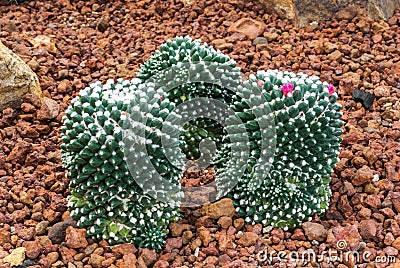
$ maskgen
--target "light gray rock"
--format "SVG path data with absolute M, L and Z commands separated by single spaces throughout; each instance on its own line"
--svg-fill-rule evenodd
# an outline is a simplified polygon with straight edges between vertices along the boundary
M 0 111 L 8 107 L 16 108 L 21 104 L 21 99 L 24 95 L 29 93 L 37 96 L 42 100 L 42 94 L 37 76 L 23 60 L 0 42 Z

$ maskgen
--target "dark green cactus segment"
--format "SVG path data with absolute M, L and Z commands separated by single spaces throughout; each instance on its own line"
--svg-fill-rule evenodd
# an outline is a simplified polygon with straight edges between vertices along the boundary
M 153 249 L 160 250 L 165 241 L 166 238 L 169 231 L 167 226 L 166 226 L 155 228 L 146 224 L 146 226 L 142 229 L 145 231 L 140 234 L 140 235 L 136 237 L 136 241 L 139 246 L 139 247 L 146 248 L 151 248 Z
M 140 87 L 131 97 L 129 113 L 123 127 L 130 132 L 125 132 L 124 140 L 128 165 L 131 172 L 136 177 L 140 177 L 140 181 L 136 181 L 142 189 L 145 189 L 145 193 L 160 200 L 171 195 L 178 195 L 180 190 L 179 183 L 182 173 L 184 165 L 183 161 L 184 157 L 179 148 L 180 121 L 181 117 L 174 112 L 175 105 L 166 98 L 163 98 L 163 91 L 160 89 L 156 90 L 150 83 L 144 87 Z
M 177 37 L 173 40 L 169 41 L 159 47 L 161 48 L 155 53 L 152 58 L 142 65 L 137 76 L 147 82 L 155 83 L 155 89 L 160 88 L 167 92 L 168 99 L 177 104 L 199 97 L 206 97 L 226 103 L 230 103 L 232 94 L 234 90 L 241 82 L 240 69 L 236 67 L 236 63 L 229 57 L 216 50 L 212 47 L 202 43 L 198 40 L 193 40 L 189 37 Z M 223 135 L 223 128 L 217 125 L 210 120 L 203 118 L 199 118 L 186 125 L 185 130 L 182 134 L 181 139 L 186 144 L 193 143 L 190 147 L 187 145 L 181 147 L 186 155 L 186 159 L 196 159 L 200 158 L 199 143 L 192 140 L 198 137 L 205 139 L 211 139 L 217 143 L 217 147 L 221 147 L 221 138 Z M 210 133 L 210 136 L 202 136 L 201 133 Z M 199 125 L 204 125 L 204 127 L 199 127 Z
M 201 141 L 207 138 L 211 139 L 213 141 L 217 144 L 217 150 L 221 149 L 222 145 L 222 137 L 221 130 L 224 128 L 221 124 L 211 119 L 204 119 L 200 120 L 193 120 L 189 122 L 184 125 L 184 131 L 182 135 L 180 135 L 180 147 L 182 151 L 186 156 L 190 160 L 196 160 L 200 158 L 201 154 L 199 147 Z
M 135 79 L 131 81 L 117 80 L 117 82 L 110 80 L 105 84 L 96 83 L 91 85 L 80 92 L 79 96 L 73 99 L 65 114 L 61 138 L 63 142 L 61 146 L 63 164 L 67 169 L 67 175 L 70 180 L 70 189 L 71 193 L 68 204 L 71 211 L 71 216 L 78 221 L 78 226 L 86 228 L 88 236 L 98 240 L 105 239 L 111 244 L 126 243 L 135 243 L 139 246 L 138 236 L 145 235 L 147 231 L 143 229 L 145 221 L 149 228 L 158 229 L 166 228 L 170 222 L 179 219 L 179 203 L 164 204 L 145 194 L 142 189 L 132 177 L 129 171 L 124 154 L 123 138 L 124 134 L 123 124 L 128 113 L 132 97 L 140 92 L 139 87 L 141 80 Z M 153 111 L 155 118 L 149 122 L 156 125 L 156 118 L 163 118 L 164 108 L 169 112 L 172 106 L 165 106 L 157 112 Z M 160 233 L 158 238 L 152 246 L 157 249 L 163 245 L 165 235 Z M 178 171 L 169 173 L 171 181 L 174 176 L 178 176 Z M 149 131 L 146 135 L 152 135 Z M 158 162 L 156 166 L 162 166 Z
M 160 49 L 155 52 L 151 59 L 143 64 L 137 75 L 141 80 L 146 80 L 166 69 L 167 69 L 180 63 L 201 62 L 215 62 L 226 65 L 227 65 L 233 68 L 237 65 L 230 57 L 221 53 L 210 46 L 201 43 L 200 40 L 193 40 L 189 37 L 176 37 L 174 40 L 170 40 L 160 46 Z
M 268 71 L 260 71 L 255 75 L 251 75 L 249 79 L 233 98 L 231 107 L 242 120 L 248 134 L 251 155 L 244 175 L 230 195 L 233 199 L 239 213 L 250 223 L 261 222 L 265 225 L 287 229 L 296 227 L 316 213 L 321 213 L 327 208 L 330 195 L 329 185 L 332 172 L 338 156 L 343 123 L 340 119 L 341 115 L 341 106 L 336 102 L 337 94 L 331 91 L 333 86 L 320 82 L 318 77 L 309 77 L 303 74 L 284 73 L 273 70 Z M 250 109 L 249 99 L 256 96 L 254 90 L 262 94 L 269 105 L 274 118 L 275 136 L 269 135 L 271 139 L 276 139 L 276 148 L 271 167 L 263 175 L 261 179 L 254 179 L 258 167 L 257 160 L 265 149 L 268 156 L 263 160 L 270 160 L 268 153 L 271 148 L 267 146 L 262 148 L 260 142 L 260 131 L 267 133 L 274 133 L 267 129 L 256 126 L 264 121 L 257 118 L 258 105 Z M 225 159 L 229 156 L 229 148 L 231 144 L 227 141 L 217 160 L 217 175 L 233 172 L 223 164 Z

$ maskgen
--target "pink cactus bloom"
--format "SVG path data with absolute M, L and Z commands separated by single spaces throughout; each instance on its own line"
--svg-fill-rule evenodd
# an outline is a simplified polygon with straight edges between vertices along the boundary
M 283 93 L 285 97 L 286 96 L 290 93 L 292 93 L 292 92 L 294 88 L 294 84 L 288 83 L 283 85 L 282 84 L 281 89 Z
M 329 96 L 333 94 L 335 91 L 335 89 L 333 85 L 331 84 L 328 85 L 328 89 L 329 95 L 328 93 Z
M 264 81 L 260 80 L 259 81 L 258 79 L 257 84 L 260 88 L 263 88 L 264 84 Z

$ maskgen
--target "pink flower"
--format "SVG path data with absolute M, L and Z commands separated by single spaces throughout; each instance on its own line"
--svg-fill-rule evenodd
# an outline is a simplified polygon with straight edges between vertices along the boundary
M 260 88 L 263 88 L 264 84 L 264 81 L 260 80 L 259 81 L 258 79 L 257 84 Z
M 328 89 L 329 95 L 328 93 L 329 96 L 333 94 L 335 91 L 335 89 L 333 85 L 331 84 L 328 85 Z
M 292 92 L 294 88 L 294 84 L 288 83 L 281 86 L 282 93 L 283 91 L 284 96 L 286 96 L 289 94 L 287 93 L 292 93 Z

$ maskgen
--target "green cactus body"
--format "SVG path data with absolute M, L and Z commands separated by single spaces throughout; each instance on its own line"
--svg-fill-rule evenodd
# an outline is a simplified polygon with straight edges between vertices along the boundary
M 128 169 L 124 154 L 123 131 L 123 124 L 133 97 L 144 93 L 139 88 L 141 80 L 135 79 L 131 81 L 118 80 L 116 84 L 110 79 L 104 86 L 97 82 L 84 89 L 72 102 L 65 115 L 61 138 L 63 142 L 61 146 L 63 165 L 67 168 L 71 194 L 68 204 L 71 211 L 71 216 L 78 221 L 78 227 L 87 228 L 87 234 L 97 240 L 106 239 L 112 244 L 132 242 L 138 245 L 145 245 L 157 249 L 162 247 L 169 222 L 179 219 L 179 203 L 166 204 L 158 201 L 146 194 L 132 177 Z M 178 182 L 177 170 L 167 169 L 170 181 Z M 159 100 L 156 105 L 173 109 L 168 100 Z M 154 113 L 154 120 L 147 122 L 149 126 L 155 122 L 160 114 Z M 156 163 L 157 168 L 161 169 L 162 165 Z M 149 237 L 148 230 L 152 230 Z
M 191 99 L 199 97 L 206 97 L 226 103 L 230 103 L 232 94 L 232 89 L 240 83 L 240 69 L 235 67 L 236 63 L 232 59 L 211 47 L 206 44 L 201 44 L 199 40 L 193 40 L 189 37 L 176 37 L 176 38 L 161 45 L 159 50 L 154 53 L 153 57 L 142 65 L 137 76 L 145 81 L 150 81 L 156 84 L 156 88 L 160 87 L 168 93 L 167 97 L 176 104 L 180 104 Z M 184 127 L 184 131 L 181 136 L 181 148 L 187 159 L 194 160 L 200 158 L 199 144 L 201 140 L 208 138 L 212 140 L 217 144 L 217 148 L 220 149 L 222 145 L 223 127 L 212 119 L 199 117 L 186 123 Z
M 260 71 L 243 84 L 243 88 L 233 98 L 233 103 L 231 107 L 246 127 L 248 135 L 248 145 L 251 149 L 251 155 L 246 165 L 245 174 L 229 195 L 233 199 L 238 212 L 250 223 L 262 222 L 264 226 L 280 227 L 286 230 L 297 226 L 305 220 L 309 220 L 314 213 L 321 213 L 328 207 L 329 199 L 331 194 L 329 186 L 331 175 L 338 156 L 343 123 L 340 119 L 341 115 L 341 105 L 336 102 L 337 94 L 328 92 L 328 84 L 320 82 L 318 77 L 309 77 L 303 74 L 283 73 L 275 70 Z M 253 92 L 259 92 L 269 104 L 274 121 L 275 129 L 260 128 L 259 124 L 263 121 L 262 117 L 256 115 L 263 105 L 248 105 L 258 96 Z M 231 155 L 229 149 L 232 144 L 229 139 L 232 135 L 227 134 L 224 147 L 217 159 L 217 176 L 224 176 L 235 171 L 223 164 Z M 262 130 L 266 133 L 266 142 L 262 148 L 261 141 Z M 258 169 L 268 165 L 269 161 L 272 162 L 267 172 Z M 264 160 L 258 161 L 263 154 Z

